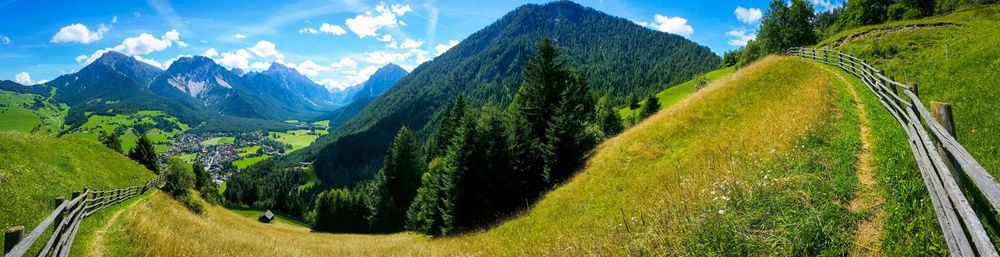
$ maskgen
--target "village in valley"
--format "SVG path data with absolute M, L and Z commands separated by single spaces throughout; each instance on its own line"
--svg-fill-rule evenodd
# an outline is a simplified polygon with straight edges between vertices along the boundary
M 203 165 L 216 184 L 220 185 L 237 172 L 255 163 L 271 158 L 280 157 L 306 146 L 317 138 L 328 133 L 327 121 L 311 123 L 292 121 L 287 121 L 296 123 L 296 129 L 284 132 L 265 132 L 261 131 L 230 133 L 199 133 L 189 132 L 176 135 L 169 150 L 160 154 L 161 163 L 165 164 L 168 157 L 178 157 L 190 163 L 198 162 Z M 304 163 L 299 166 L 308 167 L 309 163 Z

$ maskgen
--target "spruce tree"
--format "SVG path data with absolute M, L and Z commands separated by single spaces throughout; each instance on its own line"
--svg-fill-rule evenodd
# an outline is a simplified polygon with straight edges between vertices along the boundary
M 371 216 L 369 218 L 372 228 L 382 232 L 399 231 L 405 226 L 406 212 L 417 193 L 421 176 L 421 162 L 416 135 L 404 126 L 399 131 L 389 150 L 384 162 L 384 166 L 379 172 L 375 180 L 374 189 L 370 203 Z
M 459 231 L 468 224 L 469 218 L 469 210 L 464 207 L 467 200 L 468 194 L 462 190 L 463 181 L 469 170 L 476 167 L 470 167 L 472 161 L 477 138 L 474 121 L 471 117 L 467 116 L 463 118 L 450 147 L 444 158 L 442 166 L 441 189 L 442 202 L 441 215 L 442 224 L 441 233 L 445 235 Z
M 459 95 L 454 101 L 444 114 L 439 124 L 437 129 L 431 137 L 427 153 L 428 160 L 437 157 L 443 156 L 446 152 L 452 138 L 454 137 L 456 128 L 461 118 L 467 111 L 467 105 L 463 96 Z
M 100 141 L 107 147 L 119 153 L 123 153 L 120 137 L 117 132 L 107 133 L 102 132 L 99 137 Z
M 192 169 L 195 175 L 195 187 L 200 190 L 204 191 L 206 189 L 210 188 L 214 185 L 211 179 L 211 177 L 200 162 L 196 160 L 192 165 Z
M 443 176 L 442 161 L 442 157 L 432 159 L 428 166 L 427 171 L 423 173 L 421 180 L 421 185 L 413 202 L 407 212 L 407 229 L 433 235 L 440 235 L 443 223 L 441 215 L 441 210 L 443 207 L 441 189 L 441 177 Z
M 646 100 L 645 104 L 642 109 L 640 115 L 643 119 L 647 118 L 652 115 L 659 111 L 660 107 L 660 105 L 658 99 L 654 96 L 649 96 Z
M 159 162 L 152 143 L 144 133 L 137 141 L 137 144 L 131 150 L 128 155 L 129 158 L 136 161 L 155 173 L 159 175 Z

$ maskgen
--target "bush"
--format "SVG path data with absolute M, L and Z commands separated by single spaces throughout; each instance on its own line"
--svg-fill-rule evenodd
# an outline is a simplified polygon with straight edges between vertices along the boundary
M 195 181 L 195 175 L 188 165 L 183 160 L 176 158 L 171 158 L 167 160 L 168 165 L 164 177 L 166 183 L 162 190 L 171 195 L 177 200 L 194 212 L 198 214 L 202 214 L 203 210 L 201 205 L 193 199 L 189 192 L 189 190 L 193 188 Z

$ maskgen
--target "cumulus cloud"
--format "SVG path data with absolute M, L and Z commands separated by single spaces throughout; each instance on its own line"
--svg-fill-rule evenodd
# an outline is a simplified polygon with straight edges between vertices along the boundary
M 372 64 L 382 65 L 390 63 L 402 63 L 414 55 L 410 52 L 395 52 L 377 51 L 372 52 L 365 52 L 365 61 Z
M 379 66 L 374 65 L 370 65 L 362 69 L 357 69 L 347 70 L 342 72 L 344 75 L 348 75 L 348 81 L 353 84 L 358 84 L 363 82 L 367 80 L 378 70 Z
M 250 65 L 251 70 L 252 69 L 257 70 L 264 70 L 269 68 L 270 66 L 270 64 L 269 63 L 261 62 L 255 62 Z
M 235 33 L 233 37 L 236 39 L 245 39 L 247 36 L 244 35 L 239 33 Z
M 401 45 L 400 43 L 400 47 L 404 49 L 415 49 L 421 46 L 426 42 L 422 41 L 418 41 L 410 39 L 405 39 Z
M 76 61 L 82 63 L 90 63 L 109 51 L 116 51 L 128 55 L 143 55 L 167 49 L 175 44 L 182 48 L 188 45 L 180 39 L 180 33 L 174 29 L 165 33 L 159 38 L 147 33 L 143 33 L 135 37 L 127 38 L 120 44 L 114 47 L 98 50 L 89 56 L 83 55 L 76 57 Z
M 730 31 L 725 34 L 733 39 L 728 41 L 729 44 L 735 46 L 745 46 L 751 40 L 755 39 L 757 35 L 754 33 L 749 32 L 745 29 L 735 29 Z
M 384 27 L 392 27 L 406 25 L 397 18 L 413 10 L 407 5 L 395 5 L 388 6 L 384 3 L 379 3 L 375 8 L 375 12 L 368 11 L 363 14 L 347 19 L 345 23 L 350 30 L 356 34 L 359 38 L 372 37 L 376 37 L 378 30 Z
M 296 70 L 302 74 L 311 77 L 317 76 L 321 72 L 328 71 L 330 68 L 317 64 L 310 60 L 306 60 L 295 67 Z
M 6 36 L 0 35 L 0 44 L 7 45 L 11 45 L 12 43 L 11 39 L 10 38 Z
M 748 24 L 752 24 L 757 22 L 762 19 L 763 14 L 762 10 L 757 8 L 745 8 L 741 6 L 737 6 L 734 13 L 737 19 L 744 23 Z
M 446 43 L 438 44 L 435 48 L 435 55 L 440 55 L 444 53 L 459 43 L 459 41 L 457 40 L 451 40 Z
M 240 49 L 234 52 L 224 52 L 220 54 L 221 58 L 216 61 L 221 65 L 230 68 L 238 68 L 244 70 L 249 69 L 249 65 L 250 61 L 253 57 L 251 53 L 245 49 Z
M 211 58 L 214 57 L 219 55 L 219 54 L 216 49 L 212 48 L 211 48 L 207 50 L 201 55 Z
M 103 38 L 105 32 L 109 31 L 109 29 L 101 23 L 96 30 L 91 30 L 86 26 L 80 23 L 76 23 L 61 28 L 50 40 L 51 43 L 74 43 L 89 44 L 98 41 Z
M 260 57 L 268 57 L 273 56 L 277 59 L 282 59 L 285 57 L 275 49 L 277 48 L 274 43 L 265 40 L 261 40 L 255 45 L 249 49 L 251 52 Z
M 20 72 L 15 75 L 15 82 L 16 82 L 23 85 L 33 85 L 34 83 L 31 78 L 30 74 L 26 72 Z
M 342 68 L 346 67 L 355 68 L 357 67 L 358 63 L 352 59 L 348 57 L 344 57 L 338 62 L 330 64 L 331 69 L 332 68 Z
M 655 14 L 653 22 L 638 22 L 638 24 L 658 31 L 665 32 L 682 36 L 687 37 L 694 33 L 693 27 L 688 24 L 688 20 L 682 17 L 669 17 L 658 14 Z
M 323 23 L 320 28 L 319 30 L 322 32 L 331 34 L 339 36 L 347 33 L 346 30 L 341 27 L 337 25 L 333 25 L 328 23 Z

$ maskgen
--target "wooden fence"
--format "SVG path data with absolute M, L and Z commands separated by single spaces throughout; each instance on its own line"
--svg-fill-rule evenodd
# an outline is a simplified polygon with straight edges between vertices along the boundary
M 15 228 L 5 232 L 5 257 L 15 257 L 26 256 L 52 226 L 50 235 L 36 256 L 68 256 L 81 221 L 103 208 L 122 202 L 135 196 L 141 194 L 147 190 L 156 186 L 162 181 L 162 177 L 158 177 L 141 186 L 133 186 L 125 188 L 96 191 L 84 188 L 82 192 L 74 192 L 69 202 L 61 197 L 55 200 L 55 210 L 37 225 L 27 236 L 23 236 L 24 228 Z
M 983 226 L 980 217 L 996 217 L 1000 211 L 1000 185 L 969 153 L 954 137 L 954 127 L 950 105 L 941 103 L 932 103 L 932 111 L 927 109 L 919 98 L 918 84 L 908 85 L 897 82 L 869 64 L 860 59 L 832 49 L 802 48 L 790 48 L 786 54 L 810 59 L 836 66 L 860 78 L 871 92 L 875 94 L 883 105 L 906 131 L 910 147 L 914 156 L 930 197 L 947 244 L 952 256 L 998 256 L 997 250 Z M 984 203 L 978 214 L 966 194 L 978 194 Z

